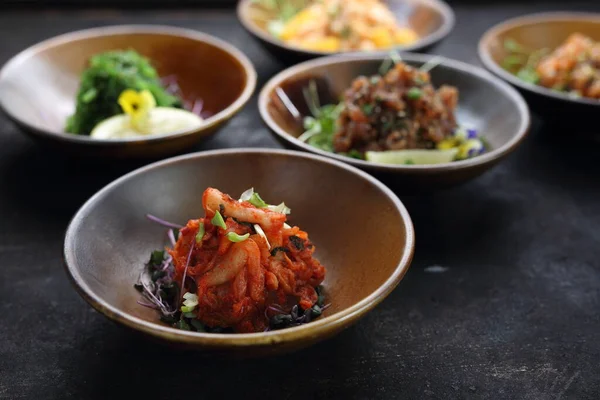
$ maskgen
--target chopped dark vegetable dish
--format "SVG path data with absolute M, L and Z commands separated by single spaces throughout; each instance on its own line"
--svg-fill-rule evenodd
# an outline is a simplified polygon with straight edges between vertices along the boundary
M 436 89 L 431 82 L 429 71 L 435 67 L 435 62 L 428 63 L 419 68 L 406 64 L 397 55 L 385 61 L 377 76 L 361 76 L 355 79 L 344 93 L 341 103 L 321 106 L 315 81 L 311 81 L 304 91 L 305 100 L 312 115 L 304 118 L 304 133 L 297 138 L 318 149 L 354 158 L 381 163 L 410 165 L 417 164 L 434 164 L 466 159 L 480 155 L 486 150 L 483 139 L 479 137 L 476 130 L 464 128 L 458 124 L 455 114 L 459 99 L 458 89 L 445 84 Z

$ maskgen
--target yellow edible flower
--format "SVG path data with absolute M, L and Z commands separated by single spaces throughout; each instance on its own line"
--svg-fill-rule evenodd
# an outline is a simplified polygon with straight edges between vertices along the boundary
M 440 150 L 448 150 L 459 146 L 459 142 L 456 138 L 452 137 L 448 138 L 441 141 L 437 144 L 437 149 Z
M 151 110 L 156 107 L 156 102 L 152 94 L 147 90 L 143 90 L 139 92 L 129 89 L 124 91 L 123 91 L 119 97 L 118 102 L 123 110 L 130 118 L 132 127 L 139 132 L 145 132 L 148 123 Z

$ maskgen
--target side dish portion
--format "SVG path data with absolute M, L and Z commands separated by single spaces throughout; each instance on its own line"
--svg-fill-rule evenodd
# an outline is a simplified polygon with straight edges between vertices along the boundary
M 270 12 L 276 12 L 277 18 L 268 21 L 268 29 L 272 35 L 289 44 L 304 49 L 315 51 L 330 52 L 386 49 L 396 46 L 411 44 L 419 39 L 416 32 L 410 28 L 399 24 L 396 17 L 386 4 L 379 0 L 260 0 L 257 2 Z
M 159 310 L 162 321 L 180 329 L 204 332 L 225 332 L 248 333 L 289 327 L 307 323 L 319 316 L 327 307 L 321 285 L 325 277 L 325 269 L 313 255 L 315 248 L 307 233 L 286 223 L 290 209 L 283 203 L 277 206 L 269 205 L 252 189 L 245 191 L 238 201 L 211 187 L 204 192 L 202 202 L 206 217 L 190 220 L 184 227 L 149 216 L 149 218 L 169 228 L 168 233 L 171 243 L 170 248 L 154 252 L 136 287 L 145 298 L 140 304 Z
M 69 133 L 90 136 L 99 139 L 137 137 L 158 134 L 167 134 L 200 126 L 203 120 L 200 115 L 202 108 L 201 100 L 193 104 L 185 103 L 175 77 L 161 79 L 149 60 L 132 50 L 127 51 L 113 51 L 95 55 L 90 59 L 88 68 L 83 72 L 78 93 L 75 112 L 67 121 L 65 130 Z
M 563 92 L 575 97 L 585 97 L 595 99 L 600 99 L 600 42 L 596 42 L 589 37 L 578 33 L 572 33 L 562 45 L 553 50 L 545 48 L 533 50 L 527 48 L 511 39 L 504 41 L 504 47 L 508 54 L 503 63 L 503 67 L 525 82 L 542 86 L 559 92 Z
M 298 139 L 322 150 L 373 162 L 395 164 L 438 164 L 475 157 L 485 152 L 486 146 L 475 130 L 463 127 L 457 121 L 455 113 L 459 100 L 459 93 L 456 87 L 445 85 L 435 88 L 428 71 L 436 66 L 436 61 L 416 69 L 397 58 L 386 60 L 378 75 L 357 77 L 343 94 L 342 100 L 339 104 L 321 106 L 315 81 L 311 81 L 303 93 L 312 115 L 304 118 L 305 131 Z

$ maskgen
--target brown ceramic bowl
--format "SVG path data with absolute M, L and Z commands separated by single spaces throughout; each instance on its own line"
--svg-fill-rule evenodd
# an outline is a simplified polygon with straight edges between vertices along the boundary
M 453 11 L 446 3 L 440 0 L 383 0 L 396 16 L 398 21 L 413 29 L 419 35 L 420 39 L 409 45 L 396 47 L 398 50 L 405 51 L 425 50 L 430 48 L 448 35 L 454 26 L 455 18 Z M 289 45 L 270 34 L 267 29 L 267 21 L 273 18 L 273 14 L 264 11 L 254 0 L 240 0 L 237 9 L 238 17 L 245 29 L 249 32 L 263 45 L 278 58 L 285 62 L 299 61 L 326 55 L 330 55 L 333 53 L 306 50 Z
M 178 152 L 213 133 L 240 110 L 250 98 L 256 86 L 256 73 L 250 61 L 238 50 L 229 44 L 208 35 L 191 30 L 162 26 L 131 25 L 97 28 L 65 34 L 42 42 L 27 49 L 12 58 L 0 71 L 0 105 L 9 117 L 35 138 L 59 148 L 83 155 L 121 157 L 154 157 Z M 204 100 L 205 124 L 198 129 L 178 132 L 165 136 L 150 136 L 146 138 L 99 140 L 85 136 L 64 133 L 65 120 L 74 112 L 76 93 L 78 89 L 81 74 L 91 56 L 102 52 L 119 49 L 132 49 L 150 58 L 161 76 L 176 75 L 185 97 L 200 98 Z
M 408 268 L 413 254 L 414 236 L 412 223 L 404 206 L 390 190 L 369 175 L 337 161 L 304 153 L 261 149 L 247 150 L 231 149 L 192 154 L 156 163 L 133 172 L 112 183 L 91 198 L 75 215 L 66 234 L 64 253 L 67 271 L 78 292 L 97 310 L 116 322 L 164 341 L 205 349 L 232 351 L 247 354 L 268 354 L 298 349 L 332 336 L 355 322 L 382 301 L 398 285 Z M 133 287 L 151 251 L 164 245 L 164 229 L 147 221 L 144 216 L 147 212 L 180 223 L 200 216 L 202 192 L 210 185 L 236 196 L 250 187 L 256 188 L 263 198 L 286 202 L 292 209 L 290 221 L 306 230 L 317 247 L 316 255 L 327 268 L 325 287 L 327 299 L 331 306 L 322 317 L 308 324 L 284 330 L 250 334 L 206 334 L 173 329 L 159 322 L 157 313 L 137 304 L 140 295 Z
M 546 118 L 562 120 L 572 127 L 574 123 L 592 123 L 594 127 L 600 108 L 600 100 L 570 97 L 566 94 L 542 87 L 524 82 L 511 73 L 502 68 L 502 60 L 508 55 L 503 44 L 506 39 L 513 39 L 527 48 L 536 49 L 546 48 L 553 49 L 562 44 L 570 34 L 577 32 L 587 35 L 600 42 L 600 14 L 588 13 L 552 12 L 523 16 L 506 21 L 495 26 L 486 32 L 479 42 L 479 55 L 483 63 L 488 69 L 520 90 L 526 98 L 533 111 Z
M 321 104 L 338 102 L 343 92 L 357 76 L 376 74 L 385 57 L 380 55 L 345 55 L 308 61 L 288 69 L 273 77 L 263 88 L 259 97 L 259 108 L 262 118 L 280 141 L 287 146 L 312 152 L 354 165 L 373 174 L 402 193 L 429 192 L 465 182 L 479 175 L 502 160 L 517 147 L 524 138 L 529 128 L 530 118 L 527 106 L 521 96 L 511 87 L 482 69 L 468 64 L 439 57 L 441 63 L 430 71 L 434 86 L 449 84 L 458 88 L 460 95 L 457 117 L 459 124 L 475 128 L 490 144 L 491 150 L 480 156 L 467 160 L 435 165 L 394 165 L 374 163 L 347 157 L 318 149 L 296 139 L 303 131 L 302 118 L 295 118 L 283 104 L 276 90 L 280 87 L 302 116 L 310 114 L 301 90 L 314 79 L 320 91 Z M 433 56 L 405 53 L 401 56 L 403 61 L 416 67 L 432 60 Z

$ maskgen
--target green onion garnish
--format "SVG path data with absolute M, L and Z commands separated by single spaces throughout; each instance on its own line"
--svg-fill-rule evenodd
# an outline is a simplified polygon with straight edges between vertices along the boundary
M 258 208 L 264 208 L 268 206 L 268 205 L 260 196 L 257 192 L 254 192 L 248 201 L 251 204 Z
M 525 52 L 522 46 L 517 42 L 513 39 L 507 38 L 504 42 L 503 44 L 506 51 L 513 53 L 523 53 Z
M 216 211 L 214 216 L 211 221 L 212 225 L 225 229 L 226 229 L 226 225 L 224 220 L 220 212 L 218 211 Z
M 195 306 L 194 307 L 182 306 L 181 307 L 181 312 L 184 313 L 190 313 L 194 310 Z
M 188 292 L 186 292 L 183 296 L 184 300 L 183 304 L 181 307 L 181 311 L 184 313 L 189 313 L 193 311 L 194 309 L 198 304 L 198 296 L 192 293 Z
M 422 90 L 416 87 L 412 87 L 407 93 L 407 97 L 412 100 L 416 100 L 420 98 L 422 95 Z
M 250 235 L 251 234 L 247 233 L 244 235 L 238 235 L 238 234 L 234 232 L 230 232 L 226 235 L 230 242 L 237 243 L 242 242 L 250 237 Z
M 244 235 L 238 235 L 238 234 L 234 232 L 230 232 L 225 236 L 232 242 L 237 243 L 242 242 L 248 239 L 250 235 L 251 234 L 247 233 Z
M 204 224 L 203 222 L 200 222 L 198 232 L 195 238 L 196 242 L 199 243 L 201 242 L 203 238 L 205 233 L 205 229 Z

